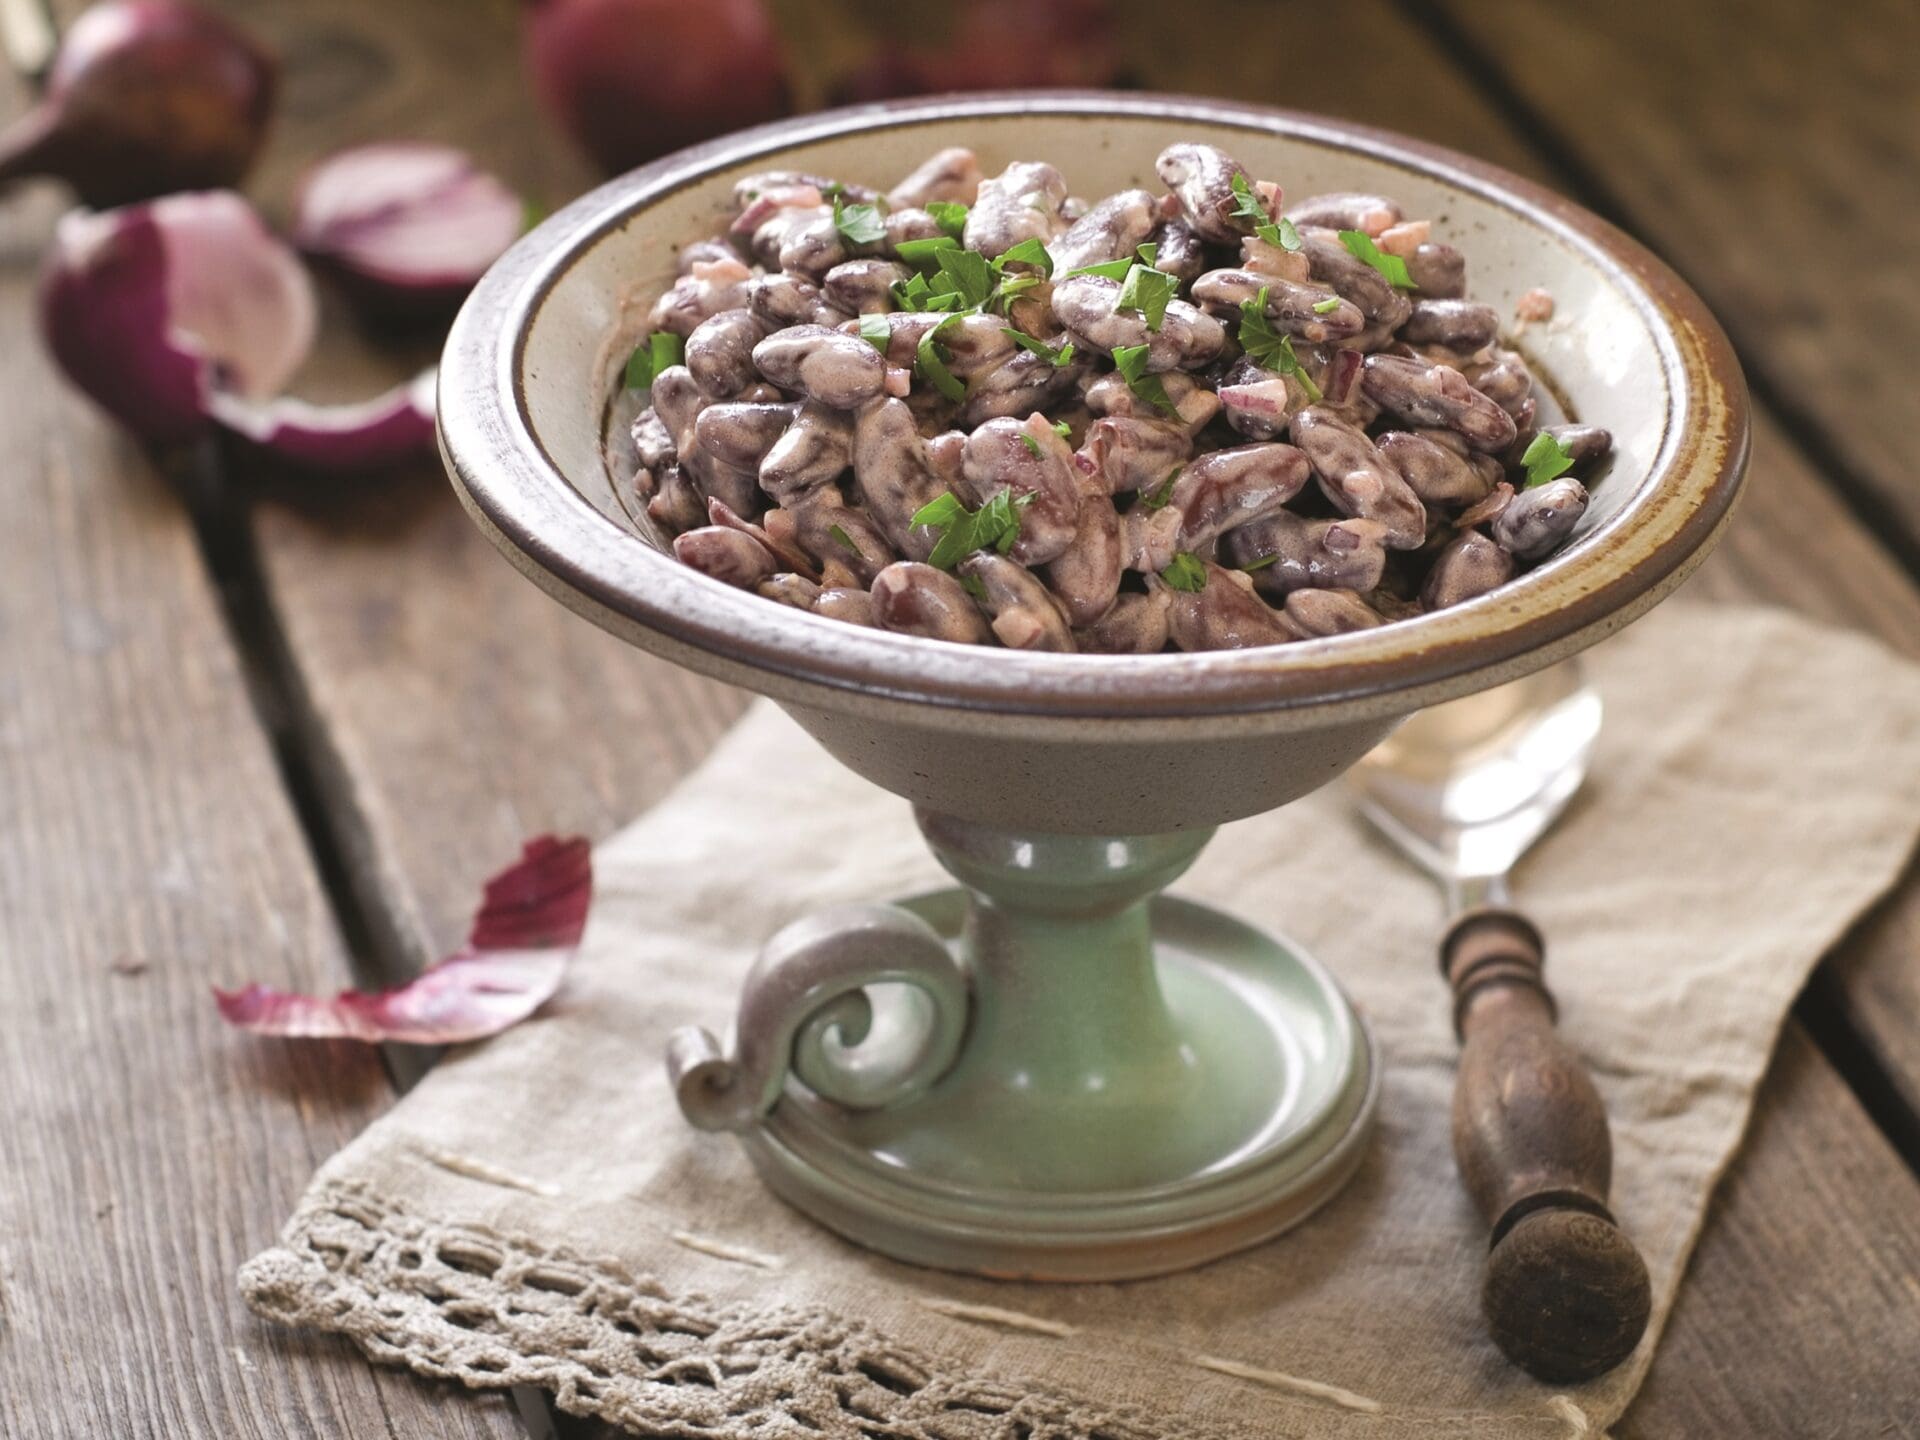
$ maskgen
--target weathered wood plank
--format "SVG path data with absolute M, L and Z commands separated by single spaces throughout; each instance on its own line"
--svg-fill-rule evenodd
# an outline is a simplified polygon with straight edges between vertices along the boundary
M 52 375 L 32 332 L 32 263 L 53 216 L 52 195 L 10 196 L 0 217 L 0 360 L 8 473 L 0 492 L 0 627 L 8 659 L 0 678 L 0 1195 L 0 1433 L 17 1440 L 75 1436 L 506 1436 L 518 1433 L 499 1398 L 476 1399 L 369 1369 L 348 1344 L 259 1324 L 246 1313 L 233 1280 L 241 1261 L 270 1242 L 313 1169 L 390 1099 L 377 1056 L 362 1047 L 264 1042 L 229 1032 L 217 1018 L 206 987 L 250 978 L 322 990 L 346 981 L 346 956 L 249 700 L 189 523 L 173 490 Z
M 1788 0 L 1763 0 L 1734 7 L 1631 0 L 1601 6 L 1543 5 L 1524 0 L 1453 0 L 1442 8 L 1509 88 L 1534 110 L 1655 246 L 1713 303 L 1751 371 L 1819 436 L 1822 465 L 1834 460 L 1854 474 L 1903 525 L 1909 557 L 1920 553 L 1920 493 L 1907 440 L 1920 420 L 1920 394 L 1909 373 L 1920 344 L 1920 279 L 1911 263 L 1911 237 L 1920 226 L 1920 179 L 1915 137 L 1920 125 L 1920 9 L 1899 0 L 1865 0 L 1840 9 Z
M 563 612 L 499 561 L 427 476 L 409 478 L 390 494 L 268 505 L 257 518 L 263 562 L 306 692 L 307 718 L 342 826 L 363 856 L 366 879 L 406 954 L 423 958 L 458 937 L 474 875 L 528 831 L 555 826 L 603 833 L 638 811 L 705 748 L 740 698 L 635 655 Z M 1892 1208 L 1860 1190 L 1828 1186 L 1821 1214 L 1800 1203 L 1804 1168 L 1897 1177 L 1886 1145 L 1846 1097 L 1830 1067 L 1794 1033 L 1795 1062 L 1770 1082 L 1757 1152 L 1731 1175 L 1695 1261 L 1685 1303 L 1654 1368 L 1660 1382 L 1632 1415 L 1639 1434 L 1716 1433 L 1747 1413 L 1735 1401 L 1758 1357 L 1802 1344 L 1806 1313 L 1756 1300 L 1755 1285 L 1791 1285 L 1797 1251 L 1751 1216 L 1793 1215 L 1829 1269 L 1828 1288 L 1862 1296 L 1858 1327 L 1898 1325 L 1904 1314 L 1857 1253 L 1905 1253 L 1920 1225 L 1897 1187 Z M 1341 67 L 1278 67 L 1267 5 L 1217 4 L 1178 31 L 1133 20 L 1128 32 L 1156 84 L 1317 108 L 1416 131 L 1540 175 L 1541 163 L 1435 50 L 1387 7 L 1364 3 L 1292 18 L 1284 36 L 1288 53 L 1366 54 L 1371 66 L 1363 88 Z M 1731 599 L 1764 596 L 1884 634 L 1916 633 L 1920 598 L 1773 429 L 1763 428 L 1752 495 L 1730 539 L 1696 586 Z M 421 54 L 430 5 L 385 6 L 359 24 L 348 1 L 314 3 L 291 26 L 343 26 L 356 53 Z M 1793 1379 L 1803 1416 L 1819 1416 L 1845 1394 L 1890 1395 L 1886 1372 L 1869 1358 Z M 417 118 L 390 95 L 361 95 L 354 105 L 456 138 L 502 133 L 499 119 L 459 116 L 441 107 L 468 103 L 393 82 L 428 106 Z M 462 73 L 465 92 L 521 116 L 508 62 L 477 42 Z M 347 349 L 321 367 L 322 382 L 343 392 L 388 364 Z M 540 174 L 530 125 L 487 156 L 509 174 Z M 335 133 L 318 110 L 297 122 Z M 1782 1148 L 1803 1159 L 1775 1164 L 1769 1152 Z M 301 138 L 290 126 L 282 142 L 291 153 Z M 1219 32 L 1248 39 L 1220 47 Z

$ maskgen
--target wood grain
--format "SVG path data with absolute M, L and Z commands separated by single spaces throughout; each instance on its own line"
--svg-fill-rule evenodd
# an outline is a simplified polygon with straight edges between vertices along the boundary
M 0 358 L 8 468 L 0 493 L 0 630 L 8 662 L 0 672 L 0 1163 L 0 1433 L 14 1440 L 78 1436 L 501 1437 L 514 1434 L 501 1403 L 374 1372 L 347 1343 L 259 1324 L 245 1312 L 233 1278 L 240 1263 L 272 1239 L 316 1166 L 387 1104 L 391 1092 L 374 1053 L 345 1045 L 259 1041 L 223 1027 L 207 986 L 250 979 L 325 990 L 346 982 L 346 956 L 249 700 L 192 532 L 174 491 L 51 373 L 32 337 L 32 261 L 49 230 L 53 195 L 11 196 L 0 216 Z
M 1902 528 L 1908 556 L 1920 555 L 1920 490 L 1908 442 L 1920 420 L 1920 393 L 1909 372 L 1920 347 L 1920 271 L 1913 263 L 1913 235 L 1920 230 L 1920 175 L 1914 140 L 1920 124 L 1920 9 L 1902 0 L 1861 0 L 1838 9 L 1791 0 L 1756 0 L 1737 6 L 1624 0 L 1602 6 L 1536 4 L 1529 0 L 1450 0 L 1442 7 L 1508 87 L 1543 119 L 1640 233 L 1695 285 L 1719 314 L 1751 372 L 1818 437 L 1819 456 L 1858 476 Z
M 458 937 L 474 876 L 530 831 L 557 826 L 602 834 L 636 813 L 698 755 L 740 704 L 740 697 L 636 655 L 561 610 L 497 559 L 428 474 L 373 492 L 299 500 L 282 488 L 256 518 L 262 561 L 303 693 L 304 732 L 326 781 L 336 823 L 359 857 L 364 894 L 379 905 L 402 954 L 424 958 Z M 1841 1355 L 1844 1325 L 1807 1340 L 1808 1310 L 1786 1300 L 1807 1256 L 1820 1259 L 1827 1292 L 1856 1299 L 1855 1333 L 1879 1333 L 1910 1321 L 1910 1306 L 1871 1257 L 1907 1254 L 1920 1223 L 1893 1156 L 1821 1057 L 1790 1027 L 1791 1064 L 1770 1081 L 1755 1155 L 1734 1169 L 1696 1256 L 1683 1303 L 1655 1365 L 1655 1384 L 1630 1416 L 1636 1435 L 1737 1433 L 1758 1358 L 1809 1345 L 1827 1359 L 1825 1371 L 1797 1370 L 1773 1413 L 1803 1423 L 1754 1433 L 1827 1433 L 1818 1418 L 1842 1406 L 1896 1424 L 1894 1371 Z M 1129 6 L 1128 34 L 1154 84 L 1315 108 L 1422 133 L 1551 180 L 1538 158 L 1398 11 L 1373 3 L 1291 10 L 1283 35 L 1272 27 L 1272 6 L 1244 1 L 1200 7 L 1191 26 L 1153 23 L 1159 7 Z M 279 20 L 290 38 L 326 36 L 325 47 L 293 50 L 295 92 L 314 96 L 327 88 L 304 73 L 336 53 L 352 54 L 362 80 L 289 119 L 267 191 L 284 194 L 284 172 L 309 148 L 380 123 L 476 141 L 494 165 L 519 176 L 555 173 L 537 128 L 527 121 L 503 36 L 472 15 L 456 94 L 413 73 L 444 24 L 433 5 L 307 0 Z M 1920 598 L 1772 425 L 1762 423 L 1751 493 L 1727 543 L 1695 583 L 1696 592 L 1727 598 L 1765 597 L 1888 636 L 1919 636 Z M 312 372 L 317 388 L 343 394 L 398 373 L 407 361 L 337 338 Z M 1364 84 L 1345 66 L 1278 66 L 1285 52 L 1367 56 Z M 1808 1170 L 1873 1177 L 1881 1193 L 1830 1183 L 1806 1204 Z M 1860 963 L 1877 974 L 1888 966 L 1875 953 Z

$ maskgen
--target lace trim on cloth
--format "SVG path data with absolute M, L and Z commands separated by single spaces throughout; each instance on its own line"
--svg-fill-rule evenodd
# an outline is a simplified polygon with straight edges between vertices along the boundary
M 239 1278 L 248 1305 L 268 1319 L 346 1334 L 373 1360 L 474 1387 L 534 1386 L 549 1391 L 562 1411 L 612 1422 L 643 1435 L 705 1440 L 1167 1440 L 1129 1413 L 1091 1407 L 1061 1395 L 976 1377 L 941 1373 L 936 1363 L 858 1323 L 782 1307 L 714 1303 L 696 1295 L 679 1295 L 617 1263 L 535 1246 L 484 1228 L 427 1223 L 356 1187 L 334 1186 L 314 1194 L 290 1222 L 279 1246 L 247 1262 Z

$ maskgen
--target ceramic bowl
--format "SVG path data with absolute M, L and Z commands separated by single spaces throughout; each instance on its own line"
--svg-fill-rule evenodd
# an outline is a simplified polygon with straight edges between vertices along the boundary
M 452 478 L 477 522 L 521 570 L 571 608 L 644 649 L 775 698 L 840 761 L 919 806 L 923 832 L 964 891 L 807 919 L 772 941 L 748 977 L 727 1045 L 697 1027 L 676 1036 L 669 1070 L 692 1123 L 739 1132 L 769 1185 L 827 1225 L 898 1258 L 1001 1275 L 1110 1280 L 1194 1264 L 1276 1234 L 1328 1199 L 1359 1162 L 1379 1091 L 1379 1063 L 1365 1025 L 1328 974 L 1295 948 L 1203 907 L 1153 897 L 1198 853 L 1208 827 L 1284 803 L 1334 778 L 1412 711 L 1546 667 L 1626 624 L 1682 582 L 1728 521 L 1747 453 L 1746 394 L 1727 342 L 1697 299 L 1650 253 L 1591 215 L 1515 176 L 1414 140 L 1274 109 L 1150 95 L 1021 92 L 830 111 L 730 136 L 626 175 L 565 208 L 521 241 L 479 284 L 452 331 L 440 378 L 441 442 Z M 1509 315 L 1522 292 L 1544 286 L 1559 308 L 1518 343 L 1565 413 L 1611 429 L 1617 453 L 1570 545 L 1513 583 L 1460 607 L 1356 634 L 1251 650 L 1121 657 L 1041 654 L 936 642 L 837 623 L 730 588 L 679 564 L 621 499 L 635 462 L 622 432 L 637 403 L 621 378 L 650 302 L 672 281 L 677 246 L 725 226 L 732 182 L 755 169 L 790 168 L 887 185 L 939 146 L 971 146 L 991 174 L 1013 159 L 1051 159 L 1085 197 L 1156 181 L 1153 159 L 1174 140 L 1211 141 L 1296 195 L 1331 189 L 1387 192 L 1467 254 L 1473 294 Z
M 1731 511 L 1747 448 L 1746 389 L 1725 338 L 1702 304 L 1664 264 L 1613 227 L 1522 178 L 1416 140 L 1300 114 L 1214 101 L 1136 94 L 1027 93 L 941 98 L 833 111 L 750 130 L 675 155 L 609 183 L 554 215 L 516 245 L 478 286 L 452 332 L 440 378 L 444 456 L 468 508 L 515 565 L 569 606 L 641 647 L 780 700 L 834 755 L 879 784 L 933 809 L 1026 830 L 1140 832 L 1212 824 L 1271 808 L 1329 779 L 1407 712 L 1538 669 L 1604 637 L 1668 594 L 1704 556 Z M 987 650 L 850 627 L 722 585 L 678 564 L 618 499 L 633 465 L 620 435 L 622 366 L 651 299 L 671 281 L 676 245 L 718 229 L 738 176 L 777 165 L 886 184 L 940 145 L 971 145 L 990 174 L 1011 158 L 1052 158 L 1088 197 L 1155 180 L 1153 157 L 1179 138 L 1215 142 L 1298 196 L 1324 189 L 1373 189 L 1395 196 L 1467 254 L 1472 293 L 1508 315 L 1521 292 L 1543 286 L 1558 301 L 1557 319 L 1522 336 L 1518 345 L 1570 414 L 1613 431 L 1617 455 L 1571 543 L 1545 564 L 1473 603 L 1358 634 L 1252 650 L 1102 658 Z

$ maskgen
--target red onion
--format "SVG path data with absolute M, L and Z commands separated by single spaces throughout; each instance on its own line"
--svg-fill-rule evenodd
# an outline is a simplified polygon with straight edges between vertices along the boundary
M 88 205 L 111 206 L 182 190 L 231 187 L 248 171 L 262 144 L 272 107 L 277 65 L 252 40 L 222 19 L 181 0 L 110 0 L 85 11 L 61 41 L 42 100 L 0 136 L 0 185 L 37 175 L 64 178 Z
M 299 249 L 340 278 L 353 296 L 374 318 L 409 318 L 449 314 L 488 267 L 513 243 L 523 228 L 525 208 L 518 196 L 456 148 L 423 142 L 387 142 L 345 149 L 317 163 L 304 177 L 295 200 L 290 236 Z
M 715 135 L 778 117 L 789 109 L 790 97 L 777 28 L 760 0 L 523 0 L 525 52 L 537 94 L 565 131 L 607 171 L 618 171 Z
M 882 37 L 873 58 L 833 87 L 834 99 L 842 101 L 874 100 L 922 93 L 1034 87 L 1099 87 L 1114 84 L 1122 65 L 1115 42 L 1116 20 L 1110 0 L 975 0 L 949 8 L 933 21 L 918 7 L 901 6 L 897 32 Z
M 41 289 L 41 320 L 49 348 L 72 382 L 143 439 L 156 444 L 185 443 L 219 425 L 299 464 L 330 470 L 355 470 L 430 454 L 434 445 L 430 382 L 423 379 L 362 405 L 312 406 L 275 398 L 307 358 L 315 335 L 317 310 L 311 282 L 292 250 L 271 233 L 245 200 L 229 191 L 186 193 L 106 212 L 77 211 L 63 218 L 50 248 Z

